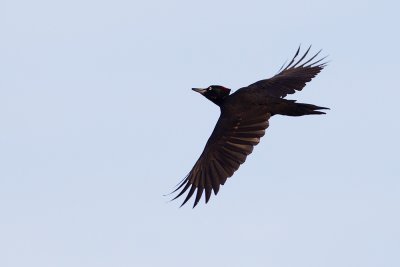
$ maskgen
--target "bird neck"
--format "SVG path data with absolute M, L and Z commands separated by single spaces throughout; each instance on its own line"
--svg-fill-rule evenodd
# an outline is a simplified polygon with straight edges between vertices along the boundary
M 221 106 L 224 102 L 227 96 L 221 96 L 217 98 L 208 98 L 209 100 L 218 106 Z

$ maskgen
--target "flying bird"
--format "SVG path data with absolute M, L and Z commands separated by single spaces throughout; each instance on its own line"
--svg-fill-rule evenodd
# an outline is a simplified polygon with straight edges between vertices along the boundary
M 297 116 L 326 114 L 322 111 L 329 108 L 303 103 L 298 103 L 294 100 L 286 100 L 286 96 L 302 90 L 309 81 L 313 78 L 328 64 L 322 61 L 327 57 L 316 60 L 321 50 L 306 61 L 311 45 L 299 59 L 300 46 L 290 62 L 283 65 L 276 75 L 271 78 L 258 81 L 246 87 L 241 88 L 230 95 L 231 89 L 218 85 L 212 85 L 206 88 L 191 88 L 215 104 L 219 106 L 221 114 L 211 135 L 208 140 L 202 153 L 191 170 L 172 193 L 180 191 L 173 199 L 174 200 L 188 191 L 181 207 L 195 194 L 194 207 L 198 204 L 204 192 L 206 204 L 209 200 L 213 191 L 216 196 L 219 191 L 220 185 L 224 185 L 228 177 L 232 176 L 239 166 L 245 162 L 246 158 L 253 150 L 254 146 L 258 144 L 269 125 L 269 119 L 275 115 Z

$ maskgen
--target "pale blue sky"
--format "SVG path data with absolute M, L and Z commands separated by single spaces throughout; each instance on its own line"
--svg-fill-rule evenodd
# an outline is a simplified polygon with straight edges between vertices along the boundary
M 0 8 L 0 267 L 175 266 L 250 266 L 309 267 L 400 266 L 400 219 L 399 108 L 400 90 L 398 80 L 400 66 L 399 3 L 395 1 L 199 1 L 51 1 L 1 0 Z M 315 51 L 322 48 L 331 61 L 328 67 L 302 91 L 288 98 L 332 108 L 327 115 L 296 118 L 274 117 L 265 136 L 245 163 L 207 205 L 201 203 L 195 210 L 189 206 L 179 209 L 180 201 L 168 203 L 163 194 L 170 192 L 191 168 L 200 154 L 219 115 L 218 108 L 189 88 L 220 84 L 235 89 L 275 74 L 283 62 L 293 54 L 300 43 L 313 46 Z

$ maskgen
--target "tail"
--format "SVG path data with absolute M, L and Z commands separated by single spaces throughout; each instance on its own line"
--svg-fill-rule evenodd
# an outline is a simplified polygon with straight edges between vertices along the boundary
M 317 106 L 315 105 L 302 103 L 298 103 L 294 100 L 279 99 L 282 100 L 274 106 L 274 114 L 286 115 L 287 116 L 295 116 L 312 115 L 327 114 L 324 112 L 318 110 L 329 110 L 329 108 Z

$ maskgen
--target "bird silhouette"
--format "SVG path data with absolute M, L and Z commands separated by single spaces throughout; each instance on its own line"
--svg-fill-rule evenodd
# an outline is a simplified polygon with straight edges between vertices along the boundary
M 271 78 L 258 81 L 246 87 L 241 88 L 231 94 L 228 88 L 218 85 L 212 85 L 204 89 L 196 88 L 191 88 L 205 97 L 220 107 L 221 114 L 211 135 L 208 140 L 202 153 L 191 170 L 172 193 L 180 191 L 173 199 L 180 197 L 189 190 L 181 206 L 182 206 L 195 194 L 194 208 L 199 202 L 204 192 L 206 204 L 209 200 L 213 191 L 216 196 L 219 191 L 220 185 L 224 185 L 228 177 L 232 176 L 239 166 L 245 162 L 246 158 L 253 150 L 254 146 L 258 144 L 269 125 L 269 118 L 274 115 L 299 116 L 315 114 L 326 114 L 320 110 L 329 109 L 310 104 L 298 103 L 294 100 L 288 100 L 284 99 L 288 94 L 292 94 L 303 89 L 307 83 L 313 78 L 328 64 L 322 61 L 327 57 L 316 60 L 321 50 L 306 61 L 306 57 L 310 51 L 311 45 L 299 59 L 300 46 L 290 62 L 283 65 L 276 75 Z

